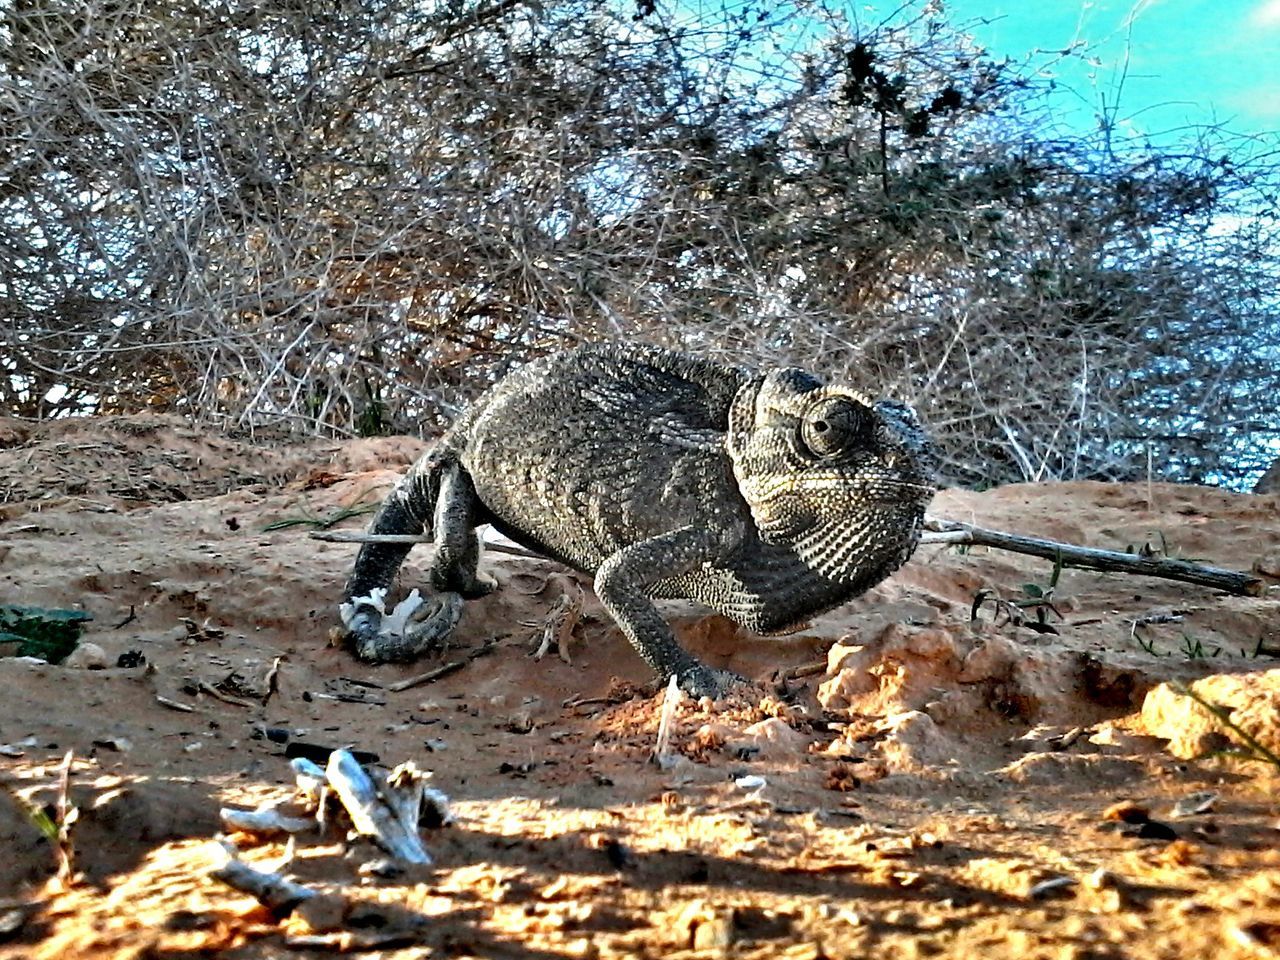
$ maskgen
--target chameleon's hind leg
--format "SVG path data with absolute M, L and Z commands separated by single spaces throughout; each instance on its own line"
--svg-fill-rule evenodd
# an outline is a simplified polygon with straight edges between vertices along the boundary
M 358 658 L 375 662 L 411 660 L 441 645 L 459 622 L 464 599 L 483 595 L 493 588 L 477 576 L 479 549 L 472 522 L 477 504 L 470 480 L 450 450 L 436 450 L 419 460 L 386 498 L 370 525 L 371 534 L 421 534 L 429 524 L 438 548 L 431 567 L 430 581 L 436 595 L 399 621 L 389 621 L 382 600 L 412 544 L 369 543 L 362 547 L 345 591 L 346 601 L 340 608 L 348 631 L 347 642 Z
M 479 504 L 471 478 L 461 465 L 455 461 L 441 468 L 433 521 L 436 552 L 430 569 L 430 582 L 434 590 L 456 592 L 466 599 L 476 599 L 492 592 L 498 586 L 495 580 L 479 573 L 480 541 L 475 528 Z

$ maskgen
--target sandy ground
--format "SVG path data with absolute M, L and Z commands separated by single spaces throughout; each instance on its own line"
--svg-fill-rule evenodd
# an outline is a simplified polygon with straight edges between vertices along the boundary
M 59 880 L 55 854 L 10 797 L 0 793 L 0 957 L 327 956 L 301 936 L 323 936 L 330 949 L 380 945 L 393 957 L 616 957 L 1280 957 L 1280 778 L 1271 766 L 1225 754 L 1222 727 L 1159 684 L 1220 674 L 1214 699 L 1234 702 L 1237 720 L 1279 749 L 1280 597 L 1225 597 L 1208 589 L 1140 578 L 1067 571 L 1054 591 L 1049 633 L 1011 622 L 988 601 L 970 622 L 977 591 L 1024 600 L 1049 581 L 1050 563 L 1017 555 L 929 546 L 888 583 L 790 638 L 753 638 L 690 604 L 665 607 L 684 644 L 708 661 L 756 682 L 720 704 L 680 702 L 666 770 L 650 762 L 663 695 L 589 592 L 567 665 L 553 653 L 535 663 L 529 641 L 573 580 L 548 561 L 492 554 L 485 561 L 504 589 L 469 606 L 449 651 L 410 666 L 367 667 L 330 645 L 336 602 L 356 548 L 310 540 L 305 526 L 264 532 L 266 524 L 375 501 L 424 444 L 405 438 L 300 445 L 203 436 L 176 421 L 138 416 L 31 426 L 0 420 L 0 602 L 85 609 L 105 670 L 0 659 L 0 780 L 31 802 L 56 805 L 63 757 L 70 751 L 68 801 L 80 811 L 70 833 L 75 877 Z M 435 864 L 386 878 L 368 872 L 378 852 L 335 825 L 298 837 L 289 875 L 346 903 L 329 925 L 279 917 L 207 875 L 220 860 L 218 808 L 278 801 L 297 813 L 286 751 L 298 742 L 374 752 L 386 766 L 413 759 L 453 801 L 456 823 L 423 833 Z M 1280 575 L 1280 496 L 1234 495 L 1210 489 L 1074 483 L 940 494 L 935 514 L 1104 548 L 1151 547 L 1175 556 Z M 395 692 L 389 686 L 488 645 L 491 650 L 437 681 Z M 247 861 L 280 861 L 282 841 L 235 836 Z M 406 587 L 420 581 L 427 547 L 417 550 L 402 573 Z M 278 691 L 264 704 L 267 672 L 278 661 Z

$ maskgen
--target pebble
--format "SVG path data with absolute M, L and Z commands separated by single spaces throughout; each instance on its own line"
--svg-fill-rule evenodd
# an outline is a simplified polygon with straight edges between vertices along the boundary
M 717 914 L 709 919 L 698 923 L 693 929 L 691 945 L 694 950 L 703 950 L 729 947 L 734 942 L 734 927 L 731 915 L 723 914 Z
M 1088 889 L 1096 891 L 1118 887 L 1120 882 L 1118 877 L 1103 868 L 1098 868 L 1084 877 L 1083 882 Z
M 392 879 L 402 876 L 405 872 L 404 867 L 393 859 L 389 858 L 380 858 L 363 863 L 357 868 L 360 875 L 384 879 Z
M 107 657 L 103 648 L 92 642 L 82 642 L 61 662 L 64 667 L 75 669 L 100 670 L 107 666 Z
M 1149 821 L 1150 811 L 1148 807 L 1131 800 L 1123 800 L 1112 804 L 1105 809 L 1102 816 L 1104 820 L 1117 821 L 1132 824 L 1141 824 Z
M 122 753 L 130 753 L 133 749 L 133 742 L 124 736 L 118 737 L 97 739 L 92 742 L 95 747 Z
M 695 901 L 687 906 L 681 914 L 676 926 L 689 930 L 689 946 L 695 950 L 723 949 L 732 945 L 736 935 L 733 911 L 720 908 L 703 901 Z
M 1135 835 L 1141 839 L 1151 839 L 1167 841 L 1173 841 L 1178 839 L 1178 834 L 1172 827 L 1159 821 L 1149 820 L 1141 824 Z
M 1201 815 L 1212 811 L 1218 799 L 1218 794 L 1206 790 L 1188 795 L 1177 802 L 1170 813 L 1173 818 L 1180 818 Z
M 38 741 L 33 735 L 22 740 L 6 744 L 0 744 L 0 755 L 9 758 L 20 758 L 25 756 L 25 748 L 37 746 Z
M 26 924 L 27 918 L 27 912 L 21 908 L 0 912 L 0 941 L 16 936 Z
M 313 896 L 303 900 L 295 908 L 294 915 L 310 932 L 325 932 L 341 928 L 349 909 L 346 899 L 339 894 L 329 893 L 318 893 Z

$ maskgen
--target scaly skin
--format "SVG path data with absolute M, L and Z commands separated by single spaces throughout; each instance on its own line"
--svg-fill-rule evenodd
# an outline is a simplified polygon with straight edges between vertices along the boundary
M 757 373 L 654 348 L 618 345 L 588 347 L 536 360 L 509 375 L 478 399 L 433 450 L 415 464 L 383 503 L 371 526 L 372 533 L 432 533 L 436 546 L 429 585 L 444 596 L 478 597 L 493 588 L 478 576 L 476 527 L 487 522 L 513 541 L 595 576 L 595 592 L 634 647 L 663 679 L 672 675 L 693 695 L 718 694 L 730 677 L 705 667 L 681 648 L 654 605 L 654 598 L 686 598 L 704 603 L 755 632 L 775 633 L 848 601 L 889 575 L 909 558 L 918 542 L 924 511 L 935 490 L 933 450 L 910 409 L 893 401 L 872 402 L 846 387 L 828 386 L 801 370 L 780 369 Z M 351 627 L 350 642 L 360 657 L 371 660 L 408 659 L 442 641 L 458 618 L 448 603 L 417 627 L 409 642 L 390 649 L 379 642 L 377 612 L 363 606 Z M 348 601 L 390 584 L 410 547 L 369 543 L 361 549 L 344 594 Z

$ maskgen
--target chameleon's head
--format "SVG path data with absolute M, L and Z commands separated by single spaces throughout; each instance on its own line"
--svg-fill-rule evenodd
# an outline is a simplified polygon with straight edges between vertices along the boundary
M 801 370 L 783 368 L 751 381 L 738 392 L 730 412 L 728 448 L 737 482 L 765 542 L 790 546 L 813 569 L 832 580 L 869 587 L 908 560 L 919 538 L 924 511 L 935 491 L 935 454 L 911 407 L 896 401 L 873 401 L 845 386 L 827 386 Z

